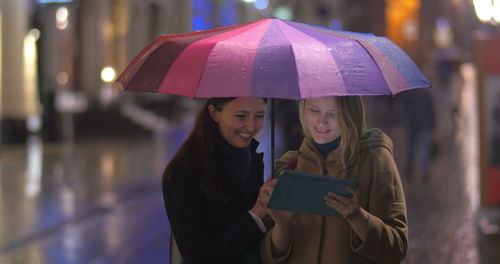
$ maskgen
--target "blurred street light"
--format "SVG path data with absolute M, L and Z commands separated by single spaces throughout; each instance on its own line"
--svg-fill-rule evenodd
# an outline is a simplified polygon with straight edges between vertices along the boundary
M 40 36 L 40 30 L 35 28 L 29 31 L 24 40 L 23 60 L 24 68 L 24 82 L 26 93 L 35 98 L 38 96 L 38 86 L 37 82 L 38 74 L 37 62 L 38 58 L 37 49 L 37 42 Z M 39 109 L 38 102 L 34 99 L 35 104 L 32 106 L 35 111 L 27 117 L 26 122 L 27 123 L 26 127 L 28 131 L 33 133 L 41 131 L 41 125 Z
M 114 69 L 113 68 L 108 66 L 109 67 L 104 67 L 101 72 L 101 77 L 102 81 L 108 83 L 112 82 L 115 78 L 116 74 Z
M 403 34 L 402 34 L 404 38 L 408 41 L 416 41 L 419 37 L 419 26 L 417 21 L 413 19 L 409 19 L 405 21 L 402 26 Z
M 436 23 L 436 26 L 433 35 L 434 42 L 437 47 L 443 49 L 450 47 L 453 43 L 453 37 L 454 39 L 453 33 L 450 22 L 445 18 L 439 18 Z
M 68 73 L 67 73 L 63 71 L 58 73 L 56 78 L 57 82 L 60 86 L 64 86 L 68 83 L 69 79 L 69 77 Z
M 481 22 L 486 23 L 496 24 L 500 23 L 500 0 L 473 0 L 474 7 L 475 9 L 476 15 Z
M 35 67 L 34 62 L 36 61 L 37 57 L 37 43 L 36 43 L 40 36 L 40 31 L 37 29 L 33 29 L 29 31 L 29 32 L 26 36 L 24 42 L 24 56 L 26 61 L 27 59 L 29 66 Z
M 495 0 L 492 9 L 493 13 L 492 17 L 495 22 L 496 23 L 500 23 L 500 0 Z
M 277 18 L 285 20 L 289 20 L 293 19 L 293 11 L 290 7 L 286 6 L 279 6 L 273 9 L 273 16 Z
M 268 8 L 269 4 L 269 0 L 256 0 L 254 4 L 254 6 L 258 9 L 264 9 Z
M 59 7 L 56 12 L 56 26 L 59 30 L 63 30 L 67 28 L 68 24 L 69 12 L 67 8 L 65 7 Z
M 112 87 L 111 81 L 112 83 L 115 79 L 116 75 L 115 70 L 111 67 L 107 66 L 102 69 L 101 74 L 101 78 L 104 83 L 100 88 L 99 97 L 100 102 L 102 106 L 107 106 L 116 101 L 117 99 L 118 93 L 118 89 L 115 88 L 117 87 Z
M 38 3 L 43 4 L 62 3 L 69 3 L 74 1 L 72 0 L 37 0 Z

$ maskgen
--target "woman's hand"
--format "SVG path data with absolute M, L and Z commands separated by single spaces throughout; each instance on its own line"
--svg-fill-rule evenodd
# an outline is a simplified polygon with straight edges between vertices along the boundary
M 280 257 L 285 255 L 290 244 L 291 238 L 291 228 L 290 230 L 291 221 L 294 215 L 294 212 L 289 211 L 272 209 L 267 207 L 270 198 L 277 183 L 278 179 L 273 179 L 271 180 L 267 180 L 262 189 L 264 196 L 264 200 L 267 212 L 274 221 L 276 225 L 271 229 L 272 235 L 271 241 L 272 247 L 272 255 L 276 257 Z
M 271 180 L 269 179 L 260 187 L 256 203 L 254 205 L 250 211 L 257 215 L 260 219 L 263 219 L 267 214 L 266 207 L 268 199 L 267 195 L 265 192 L 266 185 Z
M 331 192 L 325 197 L 326 204 L 330 207 L 338 211 L 342 216 L 350 225 L 353 230 L 358 236 L 362 241 L 364 241 L 368 232 L 369 217 L 369 213 L 360 206 L 360 194 L 358 190 L 348 187 L 346 188 L 353 196 L 350 198 Z
M 342 218 L 348 219 L 359 212 L 360 208 L 359 194 L 359 190 L 348 187 L 346 188 L 353 196 L 350 198 L 331 192 L 329 192 L 325 198 L 326 204 L 340 213 L 344 217 Z
M 267 207 L 267 205 L 271 196 L 275 186 L 276 186 L 278 179 L 270 179 L 268 180 L 267 180 L 262 189 L 264 202 L 267 212 L 274 221 L 276 225 L 283 227 L 288 227 L 294 214 L 293 212 L 289 211 L 272 209 Z

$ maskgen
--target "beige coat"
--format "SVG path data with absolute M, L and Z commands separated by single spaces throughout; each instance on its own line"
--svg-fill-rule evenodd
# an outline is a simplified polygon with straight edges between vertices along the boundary
M 367 237 L 363 243 L 354 233 L 347 222 L 342 218 L 310 214 L 298 213 L 292 221 L 292 242 L 286 256 L 279 259 L 273 258 L 271 250 L 271 232 L 267 233 L 266 237 L 261 244 L 261 255 L 264 263 L 289 263 L 294 264 L 317 263 L 341 264 L 348 263 L 399 263 L 404 259 L 408 246 L 408 232 L 405 200 L 402 186 L 398 171 L 392 156 L 392 141 L 381 131 L 377 129 L 370 129 L 364 133 L 361 140 L 362 156 L 360 160 L 361 164 L 357 173 L 351 177 L 359 183 L 361 207 L 369 212 L 369 224 Z M 298 157 L 296 170 L 335 177 L 334 167 L 339 157 L 339 149 L 332 151 L 325 160 L 318 150 L 312 144 L 311 137 L 306 137 L 302 143 Z M 280 170 L 285 169 L 296 154 L 294 151 L 288 151 L 276 163 L 276 168 Z

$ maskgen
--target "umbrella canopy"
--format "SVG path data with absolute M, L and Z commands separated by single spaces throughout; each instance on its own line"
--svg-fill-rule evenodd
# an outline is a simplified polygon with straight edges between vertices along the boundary
M 296 100 L 314 97 L 356 95 L 393 95 L 408 89 L 430 87 L 429 83 L 410 57 L 396 45 L 387 38 L 366 34 L 332 30 L 316 26 L 273 18 L 216 29 L 180 34 L 159 36 L 142 50 L 119 77 L 117 82 L 122 84 L 126 91 L 143 92 L 157 92 L 196 98 L 225 97 L 260 97 L 290 99 Z

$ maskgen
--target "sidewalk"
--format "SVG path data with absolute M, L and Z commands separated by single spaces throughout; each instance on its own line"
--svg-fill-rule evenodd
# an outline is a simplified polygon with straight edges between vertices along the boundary
M 170 230 L 163 203 L 160 180 L 161 170 L 157 164 L 164 164 L 164 153 L 156 151 L 165 148 L 152 140 L 130 139 L 127 143 L 110 139 L 68 145 L 63 144 L 18 146 L 3 147 L 0 157 L 0 254 L 0 264 L 20 264 L 45 263 L 49 264 L 98 263 L 168 263 L 168 239 Z
M 51 264 L 168 263 L 169 238 L 170 232 L 161 193 L 160 180 L 163 169 L 189 130 L 185 127 L 170 126 L 165 134 L 152 139 L 134 139 L 120 140 L 108 138 L 69 145 L 43 145 L 35 140 L 28 146 L 2 147 L 0 157 L 0 264 L 18 264 L 47 263 Z M 496 226 L 488 220 L 500 219 L 500 208 L 480 208 L 479 203 L 477 156 L 477 145 L 474 83 L 473 76 L 465 69 L 467 77 L 460 88 L 459 116 L 453 119 L 449 114 L 451 106 L 444 90 L 435 90 L 439 125 L 437 133 L 440 149 L 439 154 L 432 163 L 431 176 L 428 182 L 419 177 L 409 179 L 402 175 L 406 195 L 409 220 L 409 249 L 404 264 L 496 264 L 500 259 L 500 235 L 485 235 L 483 230 L 490 230 Z M 401 171 L 404 158 L 404 132 L 396 128 L 390 132 L 394 142 L 394 157 Z M 262 146 L 267 150 L 265 137 Z
M 402 177 L 406 193 L 410 232 L 410 242 L 408 254 L 404 263 L 445 263 L 490 264 L 497 263 L 500 259 L 500 234 L 486 236 L 480 228 L 479 223 L 487 215 L 489 220 L 500 214 L 500 208 L 485 209 L 480 207 L 479 175 L 477 145 L 478 147 L 476 100 L 474 70 L 469 64 L 462 68 L 463 80 L 451 83 L 456 87 L 450 87 L 446 90 L 437 88 L 434 92 L 437 117 L 439 123 L 436 135 L 439 140 L 440 152 L 432 164 L 430 181 L 426 182 L 421 178 L 409 179 Z M 454 102 L 448 100 L 450 93 L 458 93 L 458 115 L 453 115 L 451 110 Z M 402 137 L 395 137 L 396 155 L 403 153 Z

